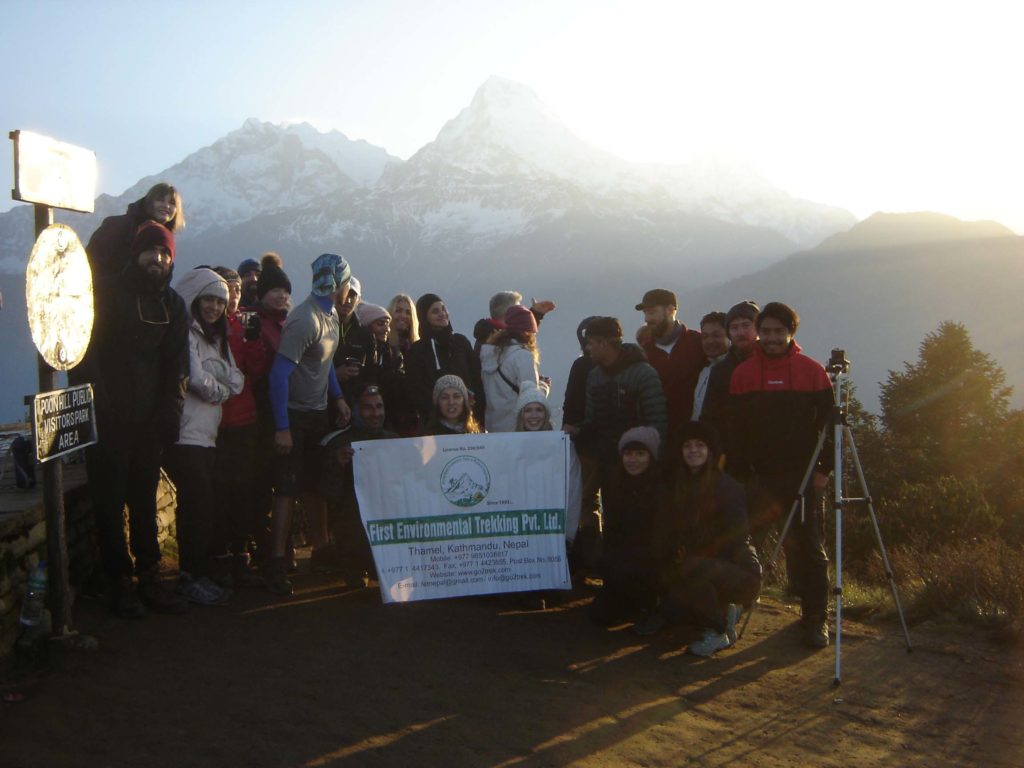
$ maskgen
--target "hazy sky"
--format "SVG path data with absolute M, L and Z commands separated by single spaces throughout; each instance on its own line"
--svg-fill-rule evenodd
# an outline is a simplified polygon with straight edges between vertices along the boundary
M 796 195 L 848 208 L 861 218 L 875 211 L 936 210 L 969 219 L 994 218 L 1024 233 L 1024 110 L 1020 105 L 1020 15 L 1014 2 L 784 2 L 696 2 L 473 0 L 467 2 L 298 0 L 288 3 L 253 0 L 114 1 L 0 0 L 0 44 L 9 70 L 0 84 L 1 128 L 34 130 L 97 151 L 101 191 L 118 194 L 141 177 L 162 170 L 241 125 L 250 116 L 275 122 L 300 119 L 372 142 L 405 159 L 434 137 L 492 73 L 525 83 L 579 136 L 630 161 L 684 162 L 700 152 L 713 151 L 749 161 L 771 180 Z M 0 184 L 11 188 L 10 159 L 0 169 Z M 0 211 L 14 205 L 4 193 Z

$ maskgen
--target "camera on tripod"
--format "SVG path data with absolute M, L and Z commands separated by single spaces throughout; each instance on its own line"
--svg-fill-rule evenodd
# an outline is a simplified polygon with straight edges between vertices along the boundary
M 846 355 L 845 350 L 838 348 L 833 348 L 826 369 L 833 378 L 840 375 L 849 373 L 850 368 L 850 362 Z

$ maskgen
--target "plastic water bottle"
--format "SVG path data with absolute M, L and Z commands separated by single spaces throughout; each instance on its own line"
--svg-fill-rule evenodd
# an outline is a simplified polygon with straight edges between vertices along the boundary
M 40 562 L 33 570 L 29 576 L 20 614 L 20 624 L 29 627 L 36 627 L 41 623 L 45 609 L 47 585 L 47 571 L 45 562 Z

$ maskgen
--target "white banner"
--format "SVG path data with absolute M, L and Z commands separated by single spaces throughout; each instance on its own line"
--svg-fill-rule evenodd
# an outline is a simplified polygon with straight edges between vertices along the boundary
M 571 445 L 562 432 L 535 432 L 445 436 L 357 442 L 353 444 L 355 488 L 364 527 L 374 555 L 383 602 L 398 602 L 503 592 L 571 588 L 565 545 L 567 499 L 571 466 Z M 575 530 L 579 509 L 570 512 L 570 530 Z

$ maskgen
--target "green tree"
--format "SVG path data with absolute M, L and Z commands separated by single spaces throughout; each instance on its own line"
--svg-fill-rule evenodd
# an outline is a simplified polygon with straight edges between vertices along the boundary
M 881 419 L 895 460 L 901 468 L 905 480 L 915 483 L 926 482 L 944 475 L 979 479 L 985 487 L 1005 462 L 1006 432 L 1011 413 L 1008 402 L 1013 389 L 1006 384 L 1005 374 L 989 355 L 975 348 L 964 324 L 946 321 L 922 340 L 917 363 L 905 363 L 902 372 L 890 371 L 887 381 L 881 387 Z

